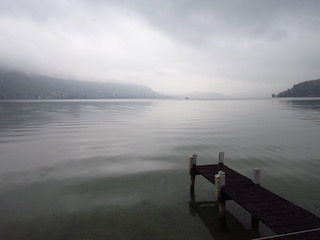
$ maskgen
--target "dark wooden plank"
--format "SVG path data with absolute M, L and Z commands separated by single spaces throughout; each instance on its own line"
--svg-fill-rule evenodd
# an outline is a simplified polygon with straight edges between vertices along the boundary
M 256 239 L 256 240 L 260 239 L 258 240 L 305 240 L 303 239 L 310 240 L 319 240 L 320 238 L 320 230 L 310 230 L 312 231 L 302 232 L 294 232 L 286 234 L 276 235 L 274 236 L 264 237 Z

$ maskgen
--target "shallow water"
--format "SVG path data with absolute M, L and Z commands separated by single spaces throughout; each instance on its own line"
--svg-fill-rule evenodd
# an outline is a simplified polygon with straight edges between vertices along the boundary
M 232 201 L 227 203 L 227 228 L 220 224 L 216 204 L 211 204 L 198 210 L 196 217 L 189 213 L 189 177 L 187 171 L 189 155 L 196 151 L 199 164 L 217 163 L 218 151 L 225 151 L 225 163 L 250 178 L 253 167 L 260 167 L 262 171 L 262 185 L 267 188 L 320 216 L 320 193 L 318 189 L 320 164 L 319 136 L 320 132 L 320 99 L 263 99 L 259 100 L 217 100 L 213 101 L 177 100 L 116 100 L 94 101 L 50 101 L 0 102 L 0 239 L 208 239 L 249 239 L 258 235 L 250 230 L 250 216 Z M 210 201 L 214 199 L 213 187 L 206 180 L 196 177 L 196 201 Z M 260 236 L 269 235 L 270 231 L 261 225 Z

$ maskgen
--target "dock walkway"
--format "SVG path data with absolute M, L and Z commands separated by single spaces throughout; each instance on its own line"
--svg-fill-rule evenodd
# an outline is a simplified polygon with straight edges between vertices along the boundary
M 219 171 L 223 171 L 225 174 L 225 184 L 223 188 L 221 188 L 221 197 L 220 201 L 233 200 L 245 209 L 252 214 L 252 219 L 259 220 L 262 222 L 278 235 L 271 238 L 260 238 L 264 239 L 320 239 L 320 218 L 285 199 L 270 191 L 263 187 L 259 184 L 255 184 L 252 180 L 229 168 L 222 163 L 218 164 L 197 166 L 196 164 L 191 164 L 190 172 L 191 176 L 191 191 L 194 191 L 194 180 L 196 175 L 201 175 L 215 185 L 215 176 Z

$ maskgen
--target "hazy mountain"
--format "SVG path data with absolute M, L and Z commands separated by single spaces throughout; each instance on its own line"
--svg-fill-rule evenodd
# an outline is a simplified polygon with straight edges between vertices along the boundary
M 256 90 L 254 91 L 250 90 L 248 91 L 236 92 L 229 96 L 232 98 L 234 98 L 239 99 L 237 98 L 246 99 L 254 99 L 269 98 L 270 96 L 268 90 Z
M 89 82 L 66 79 L 57 78 L 33 74 L 28 74 L 16 71 L 5 72 L 3 70 L 0 74 L 0 99 L 101 99 L 124 98 L 157 98 L 164 97 L 146 86 L 130 84 L 108 83 Z
M 179 97 L 180 97 L 192 99 L 223 99 L 230 98 L 230 97 L 224 94 L 215 92 L 188 92 L 190 93 L 180 94 Z
M 320 97 L 320 79 L 316 80 L 307 81 L 294 85 L 292 88 L 285 91 L 281 92 L 276 96 L 279 97 Z

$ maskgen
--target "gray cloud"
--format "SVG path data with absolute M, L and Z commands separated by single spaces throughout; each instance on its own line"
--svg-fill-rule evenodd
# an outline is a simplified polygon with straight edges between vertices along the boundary
M 121 7 L 126 8 L 138 13 L 147 19 L 148 23 L 161 30 L 180 39 L 187 40 L 198 39 L 198 41 L 202 41 L 211 36 L 217 37 L 230 36 L 235 37 L 239 36 L 250 37 L 267 37 L 270 39 L 277 39 L 285 36 L 287 27 L 296 28 L 302 28 L 306 27 L 316 29 L 319 23 L 318 10 L 320 6 L 320 2 L 316 1 L 309 1 L 307 5 L 305 2 L 295 0 L 291 1 L 250 1 L 246 0 L 226 1 L 217 1 L 205 0 L 199 1 L 189 0 L 163 1 L 155 1 L 141 0 L 133 1 L 127 0 L 121 1 L 116 1 Z
M 319 78 L 320 30 L 319 1 L 300 1 L 296 0 L 276 1 L 260 1 L 238 0 L 234 1 L 184 0 L 167 1 L 153 0 L 116 0 L 49 1 L 20 0 L 14 1 L 0 0 L 0 64 L 50 74 L 75 77 L 81 79 L 126 81 L 146 84 L 157 90 L 170 92 L 187 91 L 218 91 L 229 94 L 240 92 L 261 92 L 268 96 L 272 92 L 280 91 L 300 81 Z

